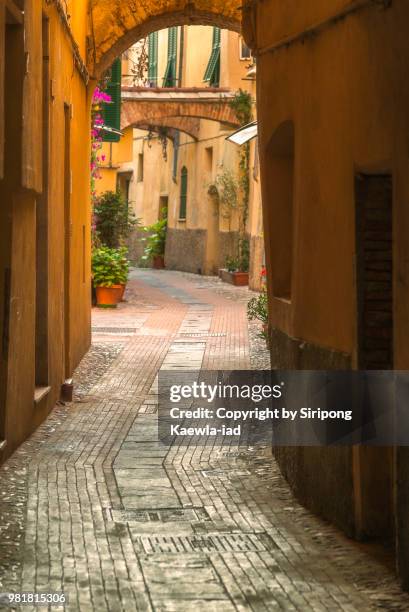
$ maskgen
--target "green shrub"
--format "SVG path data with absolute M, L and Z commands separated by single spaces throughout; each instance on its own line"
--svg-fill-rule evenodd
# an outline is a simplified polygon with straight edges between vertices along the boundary
M 144 232 L 149 233 L 149 236 L 142 238 L 142 241 L 146 243 L 144 254 L 141 259 L 145 261 L 151 259 L 156 256 L 164 256 L 165 251 L 167 224 L 167 218 L 160 218 L 156 223 L 142 228 Z
M 225 262 L 226 269 L 230 272 L 234 272 L 238 271 L 239 267 L 239 259 L 231 256 L 227 256 Z
M 268 304 L 267 291 L 264 289 L 259 295 L 250 299 L 247 306 L 247 318 L 250 320 L 259 320 L 264 324 L 268 324 Z
M 94 249 L 92 255 L 92 271 L 93 283 L 95 287 L 108 287 L 119 284 L 126 284 L 128 278 L 129 268 L 129 263 L 126 256 L 127 250 L 125 247 L 115 249 L 105 246 Z
M 96 198 L 94 208 L 94 220 L 96 236 L 102 244 L 112 248 L 119 248 L 129 236 L 132 231 L 139 222 L 135 217 L 133 211 L 129 208 L 128 203 L 119 190 L 115 192 L 111 191 L 106 191 Z

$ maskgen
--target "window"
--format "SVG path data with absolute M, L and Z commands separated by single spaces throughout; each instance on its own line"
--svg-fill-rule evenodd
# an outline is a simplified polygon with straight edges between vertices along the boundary
M 220 83 L 220 60 L 221 38 L 221 32 L 220 28 L 214 27 L 213 30 L 213 38 L 211 54 L 209 60 L 205 73 L 203 81 L 208 82 L 210 87 L 218 87 Z
M 144 178 L 144 154 L 139 152 L 138 156 L 137 175 L 137 182 L 143 182 Z
M 240 60 L 250 60 L 252 57 L 251 51 L 249 47 L 247 46 L 242 37 L 240 37 L 239 42 L 239 54 Z
M 167 63 L 165 72 L 163 80 L 163 87 L 174 87 L 176 84 L 176 75 L 177 53 L 177 39 L 178 27 L 172 27 L 168 29 L 168 52 Z
M 158 55 L 158 32 L 154 32 L 149 35 L 148 40 L 148 81 L 150 86 L 156 86 L 157 84 Z
M 210 175 L 212 174 L 213 166 L 213 147 L 206 147 L 205 150 L 205 168 L 206 172 Z
M 111 98 L 111 102 L 103 104 L 103 113 L 104 125 L 107 129 L 103 131 L 103 142 L 119 142 L 121 133 L 120 132 L 121 98 L 121 75 L 122 67 L 121 60 L 119 57 L 113 64 L 111 68 L 111 74 L 105 91 Z
M 180 200 L 179 219 L 184 220 L 186 219 L 187 203 L 188 176 L 188 169 L 184 166 L 181 170 L 181 179 L 180 196 Z

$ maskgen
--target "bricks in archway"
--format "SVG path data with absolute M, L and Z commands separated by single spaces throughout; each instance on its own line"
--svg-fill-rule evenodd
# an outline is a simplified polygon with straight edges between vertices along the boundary
M 157 31 L 168 27 L 182 25 L 211 25 L 232 30 L 239 31 L 242 17 L 242 0 L 170 0 L 146 0 L 142 2 L 134 0 L 91 0 L 90 5 L 90 20 L 91 32 L 88 48 L 88 64 L 90 72 L 97 80 L 119 55 L 139 40 L 146 37 L 150 32 Z
M 177 119 L 182 130 L 192 134 L 193 127 L 192 120 L 206 119 L 219 122 L 230 127 L 238 127 L 238 121 L 234 111 L 230 104 L 234 94 L 228 90 L 219 88 L 158 88 L 124 87 L 122 94 L 121 128 L 125 129 L 130 126 L 151 125 L 167 125 L 167 122 Z M 185 130 L 182 122 L 186 121 Z M 173 126 L 172 122 L 169 127 Z

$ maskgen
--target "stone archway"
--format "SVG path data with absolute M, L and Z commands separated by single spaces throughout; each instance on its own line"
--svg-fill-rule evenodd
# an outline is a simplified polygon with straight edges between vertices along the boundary
M 170 137 L 177 131 L 182 132 L 197 140 L 199 136 L 200 124 L 200 120 L 193 117 L 155 117 L 154 122 L 148 122 L 143 119 L 132 124 L 132 127 L 142 130 L 148 131 L 159 132 L 163 129 L 169 130 Z M 122 125 L 122 129 L 127 129 L 130 125 L 123 127 Z
M 185 0 L 157 0 L 140 4 L 137 0 L 130 0 L 125 3 L 120 0 L 91 0 L 89 12 L 91 41 L 88 51 L 88 63 L 92 77 L 97 78 L 112 64 L 113 60 L 128 48 L 136 41 L 147 36 L 150 32 L 177 25 L 213 25 L 236 31 L 241 30 L 242 4 L 241 0 L 197 0 L 193 2 Z
M 204 119 L 218 122 L 232 128 L 237 127 L 239 123 L 236 114 L 229 103 L 234 94 L 226 89 L 194 88 L 158 88 L 124 87 L 122 93 L 121 128 L 148 126 L 158 126 L 165 125 L 179 129 L 194 136 L 200 119 Z

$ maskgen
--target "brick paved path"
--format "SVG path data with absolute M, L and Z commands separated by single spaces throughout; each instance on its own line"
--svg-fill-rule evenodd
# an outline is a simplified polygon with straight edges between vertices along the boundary
M 269 450 L 211 446 L 191 447 L 176 445 L 166 451 L 156 441 L 156 405 L 155 378 L 160 368 L 250 369 L 252 361 L 245 310 L 248 291 L 222 285 L 217 281 L 180 273 L 136 271 L 124 304 L 116 311 L 94 312 L 94 338 L 104 362 L 100 376 L 92 359 L 100 359 L 98 352 L 85 360 L 79 377 L 88 371 L 94 386 L 81 379 L 76 403 L 60 407 L 0 471 L 0 590 L 63 591 L 69 595 L 68 610 L 112 611 L 153 610 L 164 611 L 301 610 L 349 612 L 376 609 L 409 610 L 409 598 L 401 593 L 391 573 L 336 531 L 296 504 L 276 467 Z

